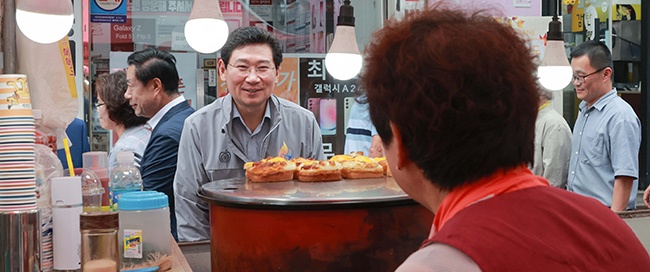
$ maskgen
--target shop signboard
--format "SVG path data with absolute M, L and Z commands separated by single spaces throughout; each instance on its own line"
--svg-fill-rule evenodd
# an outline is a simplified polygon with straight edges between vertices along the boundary
M 111 51 L 134 51 L 133 42 L 133 27 L 131 21 L 132 21 L 129 17 L 124 24 L 120 24 L 116 23 L 110 24 L 111 40 Z
M 127 15 L 127 1 L 123 0 L 90 0 L 90 21 L 98 23 L 126 23 Z

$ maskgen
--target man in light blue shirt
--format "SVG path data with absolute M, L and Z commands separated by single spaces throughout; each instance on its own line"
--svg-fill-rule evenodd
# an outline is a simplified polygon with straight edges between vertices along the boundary
M 572 59 L 571 64 L 574 74 L 573 81 L 577 97 L 582 100 L 573 132 L 572 147 L 568 178 L 568 190 L 595 198 L 615 211 L 622 211 L 636 208 L 636 191 L 638 187 L 638 157 L 641 140 L 641 126 L 638 118 L 630 105 L 617 95 L 616 89 L 612 89 L 613 64 L 610 51 L 603 43 L 596 41 L 588 41 L 581 44 L 572 51 L 571 55 Z

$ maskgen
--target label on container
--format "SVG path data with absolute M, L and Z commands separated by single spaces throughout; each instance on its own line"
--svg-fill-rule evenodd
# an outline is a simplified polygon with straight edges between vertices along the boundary
M 136 258 L 141 259 L 143 254 L 143 250 L 142 245 L 143 242 L 142 237 L 142 230 L 125 229 L 124 232 L 124 258 Z

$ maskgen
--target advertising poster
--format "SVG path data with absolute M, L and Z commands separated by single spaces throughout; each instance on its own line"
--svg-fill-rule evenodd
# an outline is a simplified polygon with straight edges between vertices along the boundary
M 571 31 L 575 33 L 584 31 L 584 40 L 603 39 L 603 35 L 608 36 L 604 33 L 608 27 L 607 23 L 610 19 L 614 21 L 621 20 L 635 20 L 631 18 L 641 15 L 637 14 L 633 4 L 638 4 L 637 1 L 595 1 L 563 0 L 562 4 L 563 12 L 571 15 Z M 640 9 L 637 10 L 640 14 Z
M 641 0 L 632 1 L 628 0 L 617 0 L 619 1 L 613 0 L 613 5 L 611 17 L 613 21 L 628 21 L 641 20 Z
M 298 67 L 298 63 L 299 59 L 296 57 L 284 57 L 281 67 L 278 81 L 274 90 L 274 94 L 280 97 L 288 100 L 297 104 L 299 104 L 299 77 L 300 73 Z
M 323 146 L 326 157 L 330 157 L 336 154 L 344 154 L 346 122 L 349 117 L 349 111 L 354 101 L 359 85 L 356 78 L 350 80 L 344 81 L 337 80 L 327 73 L 325 66 L 324 55 L 313 55 L 313 57 L 306 56 L 300 58 L 299 62 L 300 76 L 300 105 L 313 112 L 320 127 L 323 138 Z
M 571 31 L 575 33 L 576 32 L 580 32 L 584 30 L 584 16 L 583 9 L 574 8 L 572 7 L 574 6 L 571 5 L 567 6 L 569 14 L 571 15 Z
M 133 28 L 132 23 L 130 18 L 126 20 L 126 23 L 122 24 L 115 23 L 110 25 L 111 44 L 110 42 L 111 51 L 134 51 L 133 34 Z

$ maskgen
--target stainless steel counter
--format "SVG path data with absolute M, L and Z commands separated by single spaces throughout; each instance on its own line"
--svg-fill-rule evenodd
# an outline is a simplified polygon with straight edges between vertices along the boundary
M 409 196 L 402 191 L 391 176 L 372 179 L 352 179 L 333 182 L 303 182 L 295 181 L 260 183 L 249 182 L 244 178 L 227 179 L 203 185 L 198 194 L 205 200 L 224 206 L 241 206 L 257 208 L 266 208 L 299 209 L 330 208 L 334 206 L 348 206 L 369 205 L 380 203 L 384 206 L 388 203 L 395 202 L 396 204 L 413 203 Z

